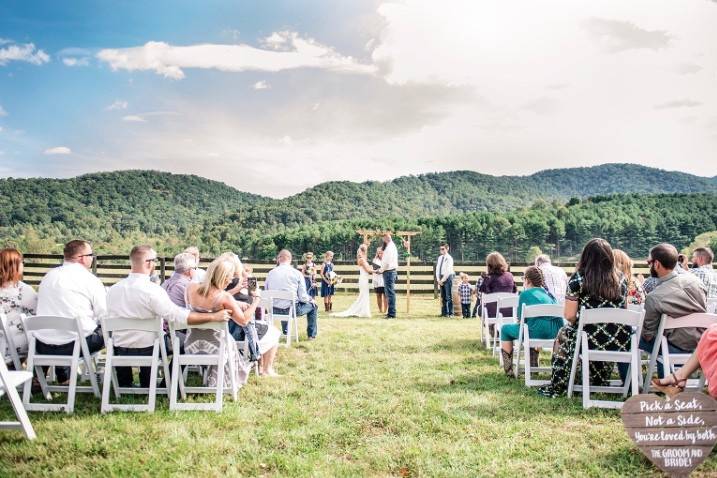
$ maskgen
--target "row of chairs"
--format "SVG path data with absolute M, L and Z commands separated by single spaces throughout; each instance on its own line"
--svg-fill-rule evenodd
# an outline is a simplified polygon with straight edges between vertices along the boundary
M 644 314 L 643 306 L 630 306 L 626 309 L 603 308 L 599 309 L 582 309 L 577 327 L 577 341 L 572 362 L 568 393 L 569 398 L 576 392 L 582 393 L 583 407 L 621 408 L 623 401 L 595 400 L 591 398 L 591 393 L 620 393 L 623 398 L 640 393 L 640 385 L 645 393 L 651 390 L 651 378 L 659 363 L 663 370 L 663 376 L 668 375 L 688 360 L 691 355 L 670 353 L 664 331 L 687 327 L 705 328 L 717 323 L 717 315 L 713 314 L 717 301 L 713 299 L 708 302 L 708 313 L 694 314 L 680 318 L 662 317 L 653 350 L 648 354 L 640 350 L 639 345 Z M 563 305 L 543 305 L 523 306 L 520 321 L 516 315 L 518 300 L 517 294 L 507 293 L 496 293 L 482 295 L 482 336 L 485 346 L 491 349 L 494 356 L 498 354 L 502 366 L 502 355 L 500 351 L 500 329 L 503 324 L 519 322 L 519 338 L 514 347 L 514 372 L 517 379 L 523 371 L 526 387 L 545 385 L 549 380 L 534 378 L 535 374 L 551 372 L 551 367 L 530 366 L 530 349 L 553 352 L 554 339 L 547 340 L 531 338 L 526 319 L 544 316 L 563 317 Z M 633 332 L 629 351 L 608 351 L 591 349 L 584 327 L 588 325 L 607 323 L 620 324 L 631 327 Z M 629 373 L 625 381 L 613 380 L 606 386 L 590 386 L 589 362 L 609 362 L 629 364 Z M 687 386 L 704 388 L 705 380 L 703 375 L 699 380 L 691 380 Z M 487 317 L 487 304 L 496 304 L 496 318 Z M 578 363 L 582 363 L 580 383 L 575 383 Z M 511 314 L 505 315 L 501 312 L 510 308 Z M 642 366 L 646 367 L 646 374 L 642 375 Z
M 28 342 L 28 352 L 24 371 L 21 357 L 18 353 L 5 315 L 0 313 L 0 354 L 8 352 L 15 371 L 9 371 L 2 359 L 0 395 L 8 394 L 18 420 L 13 422 L 0 422 L 0 428 L 21 428 L 29 440 L 36 437 L 25 411 L 62 411 L 73 414 L 76 393 L 92 393 L 101 400 L 100 411 L 104 413 L 115 411 L 134 411 L 151 412 L 155 411 L 157 394 L 169 395 L 169 410 L 207 410 L 219 412 L 223 409 L 223 395 L 228 392 L 236 402 L 239 384 L 235 383 L 234 361 L 228 359 L 234 341 L 226 323 L 210 323 L 191 326 L 191 328 L 217 330 L 221 338 L 219 350 L 214 354 L 185 354 L 174 353 L 171 362 L 165 343 L 162 319 L 132 319 L 102 318 L 102 329 L 105 340 L 105 354 L 90 354 L 79 321 L 75 318 L 42 316 L 22 317 L 23 326 Z M 288 329 L 284 343 L 289 348 L 292 340 L 299 341 L 298 326 L 293 294 L 280 291 L 263 291 L 261 305 L 270 323 L 286 320 Z M 141 331 L 156 334 L 151 356 L 129 356 L 117 355 L 114 350 L 113 333 L 124 330 Z M 37 331 L 68 331 L 76 338 L 71 355 L 53 355 L 39 354 L 36 349 Z M 150 367 L 150 387 L 119 387 L 115 367 Z M 69 385 L 49 384 L 44 370 L 49 367 L 52 378 L 54 367 L 70 367 Z M 122 395 L 148 395 L 147 402 L 140 404 L 110 403 L 111 390 L 118 401 Z M 187 394 L 210 393 L 216 395 L 213 402 L 187 402 Z M 45 402 L 32 402 L 32 381 L 33 373 L 39 383 Z M 191 386 L 186 383 L 190 369 L 202 372 L 202 386 Z M 289 300 L 292 304 L 287 314 L 274 314 L 274 303 L 278 300 Z M 217 367 L 217 387 L 207 387 L 207 369 L 212 366 Z M 170 335 L 174 352 L 180 350 L 180 340 L 170 324 Z M 67 401 L 63 403 L 50 403 L 53 392 L 67 393 Z M 231 370 L 229 383 L 224 383 L 224 365 L 227 361 Z M 23 386 L 22 400 L 16 390 Z M 99 375 L 103 377 L 101 389 L 98 379 Z M 163 378 L 163 386 L 158 386 L 159 378 Z M 240 348 L 245 348 L 247 343 L 239 343 Z M 89 382 L 85 386 L 78 382 Z

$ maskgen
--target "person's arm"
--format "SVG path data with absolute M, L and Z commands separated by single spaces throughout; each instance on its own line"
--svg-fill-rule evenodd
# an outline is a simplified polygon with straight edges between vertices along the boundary
M 575 324 L 577 319 L 578 307 L 578 299 L 571 297 L 566 297 L 564 308 L 564 318 L 571 324 Z
M 359 265 L 366 272 L 370 274 L 373 274 L 373 268 L 368 264 L 367 260 L 362 258 Z
M 95 319 L 106 316 L 107 312 L 107 293 L 105 287 L 99 278 L 92 276 L 93 279 L 91 289 L 92 298 L 91 299 Z
M 645 300 L 644 317 L 643 323 L 641 331 L 641 336 L 644 340 L 649 341 L 653 340 L 658 330 L 662 314 L 657 308 L 660 299 L 654 295 L 648 295 Z
M 256 309 L 259 304 L 261 299 L 257 296 L 254 297 L 250 306 L 244 310 L 239 305 L 233 297 L 225 293 L 221 303 L 221 304 L 225 309 L 231 312 L 232 320 L 240 326 L 244 326 L 248 324 L 254 316 Z
M 299 275 L 299 279 L 297 282 L 297 301 L 304 303 L 308 303 L 312 302 L 312 298 L 308 296 L 306 288 L 306 284 L 302 276 Z M 297 273 L 298 275 L 298 270 Z
M 441 283 L 445 283 L 448 279 L 449 275 L 453 273 L 453 260 L 452 256 L 448 256 L 445 263 L 446 267 L 445 269 L 446 271 L 444 275 L 442 276 L 440 281 Z
M 213 313 L 202 313 L 190 311 L 187 309 L 180 307 L 173 303 L 164 289 L 160 287 L 150 298 L 150 302 L 149 307 L 156 316 L 162 317 L 169 322 L 171 322 L 179 329 L 184 328 L 188 325 L 197 325 L 212 322 L 226 322 L 230 316 L 223 310 Z

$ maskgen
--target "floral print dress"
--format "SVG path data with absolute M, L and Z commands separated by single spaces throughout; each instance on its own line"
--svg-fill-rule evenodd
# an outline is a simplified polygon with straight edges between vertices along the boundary
M 584 277 L 577 271 L 570 279 L 567 286 L 566 300 L 578 300 L 578 319 L 575 324 L 569 324 L 561 328 L 557 337 L 556 350 L 552 358 L 552 374 L 550 383 L 538 389 L 538 393 L 552 398 L 566 394 L 569 382 L 573 356 L 575 351 L 580 310 L 584 309 L 605 308 L 624 308 L 627 299 L 628 289 L 627 281 L 623 278 L 620 283 L 620 300 L 608 300 L 601 297 L 590 296 L 584 289 Z M 583 330 L 587 333 L 590 347 L 599 350 L 628 351 L 630 346 L 632 331 L 629 326 L 614 324 L 591 324 L 585 326 Z M 614 367 L 613 362 L 590 362 L 590 383 L 599 387 L 607 384 Z

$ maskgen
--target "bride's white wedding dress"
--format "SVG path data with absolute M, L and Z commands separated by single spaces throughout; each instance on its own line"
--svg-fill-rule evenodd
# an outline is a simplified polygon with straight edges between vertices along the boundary
M 359 296 L 349 308 L 343 312 L 332 314 L 335 317 L 354 317 L 371 318 L 370 301 L 369 274 L 360 265 L 359 267 L 360 274 L 358 283 L 359 285 Z

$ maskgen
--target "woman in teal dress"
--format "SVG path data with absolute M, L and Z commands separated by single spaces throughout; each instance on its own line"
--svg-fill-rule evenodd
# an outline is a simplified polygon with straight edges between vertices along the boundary
M 521 316 L 523 305 L 528 306 L 542 304 L 557 304 L 556 300 L 545 288 L 543 273 L 537 266 L 531 266 L 525 269 L 524 278 L 524 291 L 520 294 L 517 309 L 519 320 Z M 563 317 L 549 317 L 536 317 L 527 319 L 528 330 L 531 338 L 540 339 L 554 339 L 563 325 Z M 501 329 L 501 349 L 505 374 L 510 377 L 514 377 L 513 368 L 513 341 L 519 339 L 519 330 L 520 324 L 504 324 Z M 537 366 L 537 351 L 531 350 L 530 355 L 531 366 Z

